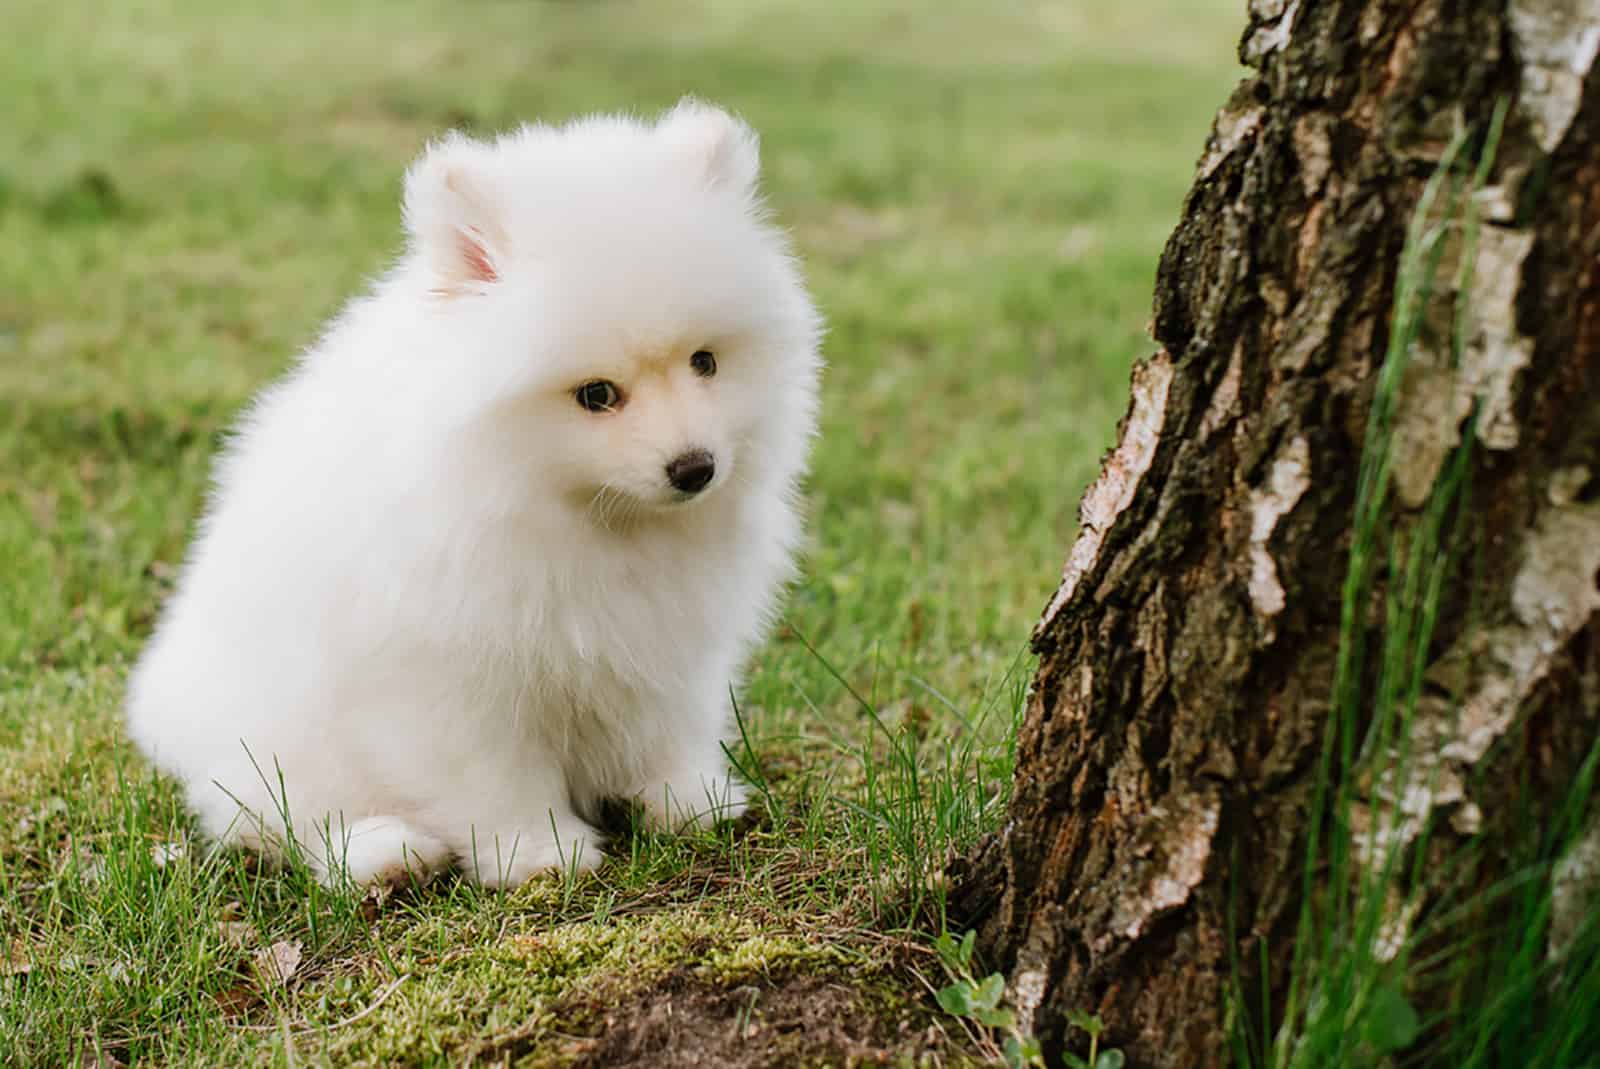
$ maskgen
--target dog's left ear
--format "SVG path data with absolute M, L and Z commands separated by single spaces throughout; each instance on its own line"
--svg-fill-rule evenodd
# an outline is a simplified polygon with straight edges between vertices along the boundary
M 437 276 L 440 293 L 465 292 L 500 280 L 509 252 L 507 238 L 499 220 L 495 199 L 484 177 L 490 147 L 459 133 L 453 133 L 430 145 L 407 172 L 404 185 L 404 219 L 414 247 Z
M 660 120 L 658 131 L 710 185 L 747 194 L 753 192 L 759 177 L 760 168 L 759 137 L 748 125 L 721 109 L 687 96 Z

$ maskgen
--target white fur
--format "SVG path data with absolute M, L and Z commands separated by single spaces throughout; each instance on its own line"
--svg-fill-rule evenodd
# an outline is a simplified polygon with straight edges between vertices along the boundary
M 815 425 L 819 322 L 782 235 L 764 220 L 755 189 L 759 166 L 755 135 L 723 112 L 688 100 L 654 124 L 613 116 L 523 129 L 487 144 L 454 135 L 432 146 L 406 176 L 407 253 L 393 272 L 345 310 L 284 380 L 260 396 L 218 464 L 214 495 L 176 593 L 131 680 L 127 709 L 132 736 L 160 767 L 182 781 L 206 831 L 276 855 L 284 849 L 283 810 L 320 874 L 363 882 L 454 863 L 485 884 L 510 885 L 551 866 L 592 867 L 599 859 L 595 814 L 602 797 L 636 798 L 665 825 L 729 816 L 743 807 L 723 753 L 731 685 L 772 614 L 801 530 L 795 497 Z M 667 484 L 664 465 L 691 447 L 714 454 L 715 481 L 687 502 Z M 584 412 L 573 391 L 594 378 L 622 384 L 628 403 L 613 413 Z M 703 379 L 688 364 L 696 349 L 714 351 L 718 373 Z

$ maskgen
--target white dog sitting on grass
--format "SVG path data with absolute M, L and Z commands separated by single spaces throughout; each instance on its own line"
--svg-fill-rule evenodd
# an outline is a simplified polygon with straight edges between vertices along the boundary
M 597 811 L 603 798 L 637 799 L 656 822 L 669 827 L 735 816 L 744 804 L 723 752 L 731 686 L 773 612 L 801 531 L 796 499 L 816 421 L 820 323 L 786 242 L 759 204 L 757 137 L 725 112 L 687 100 L 653 124 L 616 116 L 525 128 L 487 144 L 454 134 L 432 146 L 407 174 L 403 206 L 410 247 L 395 269 L 343 312 L 289 375 L 257 399 L 218 464 L 214 494 L 175 594 L 129 684 L 128 721 L 139 747 L 182 784 L 207 833 L 277 856 L 291 833 L 323 880 L 381 881 L 453 864 L 486 885 L 514 885 L 549 867 L 592 868 L 601 858 Z

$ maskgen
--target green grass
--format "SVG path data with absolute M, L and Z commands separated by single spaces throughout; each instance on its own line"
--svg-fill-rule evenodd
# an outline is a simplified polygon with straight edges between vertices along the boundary
M 1128 364 L 1144 351 L 1154 260 L 1176 216 L 1211 116 L 1233 83 L 1232 44 L 1244 14 L 1237 0 L 1162 0 L 1111 6 L 781 2 L 613 3 L 99 4 L 11 0 L 0 52 L 0 625 L 0 1063 L 57 1066 L 96 1051 L 144 1064 L 452 1063 L 472 1058 L 558 1064 L 600 1031 L 594 991 L 626 1007 L 663 985 L 781 995 L 804 977 L 823 977 L 848 1011 L 939 1029 L 927 992 L 944 857 L 993 821 L 1003 804 L 1032 621 L 1053 588 L 1074 528 L 1075 505 L 1124 405 Z M 610 107 L 653 112 L 688 91 L 730 105 L 763 131 L 767 190 L 796 239 L 830 326 L 824 424 L 810 490 L 813 541 L 783 627 L 753 665 L 735 754 L 758 787 L 762 820 L 692 840 L 625 833 L 600 874 L 489 896 L 451 879 L 383 903 L 320 891 L 300 873 L 257 873 L 247 859 L 194 844 L 177 796 L 132 754 L 117 720 L 123 680 L 169 587 L 200 506 L 216 440 L 240 408 L 398 248 L 398 177 L 426 138 L 453 124 L 481 130 Z M 275 982 L 252 963 L 276 943 L 301 949 L 288 983 Z M 949 1023 L 951 1056 L 977 1050 Z

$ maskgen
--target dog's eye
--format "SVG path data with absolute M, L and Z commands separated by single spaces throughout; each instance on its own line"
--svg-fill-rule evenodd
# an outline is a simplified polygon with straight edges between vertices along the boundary
M 716 373 L 717 365 L 715 356 L 712 352 L 705 350 L 699 350 L 692 355 L 690 363 L 694 371 L 702 377 L 710 377 Z
M 575 392 L 576 400 L 581 407 L 590 412 L 600 412 L 614 409 L 619 405 L 621 398 L 620 392 L 613 382 L 603 380 L 596 380 L 581 385 Z

